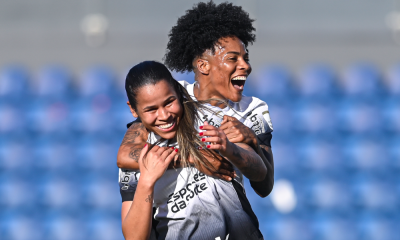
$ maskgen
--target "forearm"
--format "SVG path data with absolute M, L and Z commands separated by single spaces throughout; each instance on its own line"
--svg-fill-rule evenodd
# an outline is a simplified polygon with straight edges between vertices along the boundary
M 136 170 L 139 169 L 138 161 L 141 151 L 146 143 L 147 139 L 148 133 L 146 129 L 142 123 L 133 123 L 127 131 L 123 139 L 118 152 L 117 159 L 117 166 L 120 168 L 132 169 Z
M 123 234 L 126 240 L 131 240 L 135 239 L 139 240 L 147 240 L 150 236 L 151 232 L 152 214 L 153 199 L 154 183 L 147 183 L 139 180 L 134 199 L 132 204 L 127 215 L 122 223 L 122 228 Z
M 141 144 L 137 144 L 121 145 L 118 151 L 117 158 L 117 166 L 120 168 L 138 170 L 139 168 L 138 160 L 140 152 L 143 147 L 145 143 Z
M 245 176 L 250 180 L 255 181 L 262 181 L 267 174 L 267 168 L 263 160 L 252 148 L 245 144 L 241 143 L 231 144 L 232 151 L 230 153 L 227 157 L 231 163 L 237 167 L 242 173 Z
M 254 190 L 259 196 L 264 197 L 268 196 L 271 192 L 273 188 L 274 184 L 274 167 L 273 156 L 271 148 L 267 146 L 263 145 L 258 145 L 258 150 L 259 156 L 262 156 L 263 161 L 267 169 L 267 173 L 264 179 L 260 181 L 250 181 L 251 186 Z

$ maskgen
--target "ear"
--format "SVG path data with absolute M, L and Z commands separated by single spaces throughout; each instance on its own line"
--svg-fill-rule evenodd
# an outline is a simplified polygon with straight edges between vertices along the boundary
M 128 105 L 132 114 L 135 118 L 138 118 L 138 116 L 136 112 L 132 107 L 129 101 L 127 101 L 127 105 Z
M 211 67 L 208 61 L 209 60 L 203 59 L 199 57 L 195 61 L 196 67 L 199 72 L 205 75 L 208 75 Z

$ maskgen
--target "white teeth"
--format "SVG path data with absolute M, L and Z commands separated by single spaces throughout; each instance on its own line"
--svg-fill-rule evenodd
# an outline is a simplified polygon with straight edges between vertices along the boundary
M 231 80 L 245 80 L 248 78 L 245 76 L 238 76 L 236 77 L 235 77 Z
M 173 122 L 168 124 L 163 125 L 159 125 L 158 127 L 164 129 L 170 128 L 173 124 Z

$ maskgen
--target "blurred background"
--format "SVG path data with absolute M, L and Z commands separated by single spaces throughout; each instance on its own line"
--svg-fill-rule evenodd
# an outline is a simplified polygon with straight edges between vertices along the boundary
M 356 239 L 386 240 L 399 239 L 400 211 L 400 0 L 263 0 L 231 1 L 243 7 L 256 20 L 257 42 L 249 48 L 253 72 L 245 86 L 245 94 L 257 96 L 268 103 L 274 128 L 272 145 L 275 161 L 275 189 L 269 197 L 262 199 L 255 195 L 247 183 L 247 194 L 260 222 L 260 227 L 266 239 L 286 240 L 299 239 L 351 240 Z M 122 239 L 120 216 L 121 201 L 117 181 L 116 154 L 128 123 L 133 119 L 127 107 L 123 84 L 128 68 L 144 60 L 162 60 L 167 42 L 167 34 L 180 16 L 197 1 L 79 0 L 60 1 L 40 0 L 0 0 L 0 240 L 39 240 Z M 193 74 L 175 74 L 177 79 L 193 82 Z

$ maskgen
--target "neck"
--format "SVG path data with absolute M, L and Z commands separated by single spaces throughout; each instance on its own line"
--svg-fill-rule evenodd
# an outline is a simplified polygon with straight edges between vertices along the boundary
M 200 83 L 196 81 L 194 86 L 194 90 L 193 91 L 194 95 L 198 101 L 205 101 L 211 99 L 219 99 L 217 100 L 211 100 L 209 103 L 213 106 L 216 106 L 220 108 L 225 108 L 226 106 L 227 105 L 218 101 L 219 100 L 228 100 L 217 94 L 214 94 L 209 90 L 208 85 L 212 83 L 204 84 L 200 84 Z

